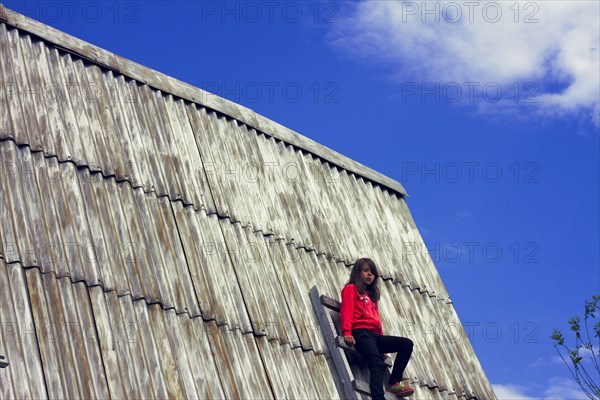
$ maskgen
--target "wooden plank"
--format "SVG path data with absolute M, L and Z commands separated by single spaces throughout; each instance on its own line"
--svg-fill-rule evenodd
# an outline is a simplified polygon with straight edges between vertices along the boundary
M 0 398 L 6 399 L 13 398 L 48 398 L 47 390 L 38 345 L 38 339 L 31 309 L 39 305 L 30 301 L 24 269 L 20 263 L 6 265 L 4 259 L 0 258 L 0 314 L 2 318 L 2 338 L 0 342 L 0 352 L 5 360 L 0 362 L 11 367 L 0 369 Z
M 37 36 L 66 51 L 71 52 L 104 68 L 115 71 L 160 90 L 181 98 L 213 109 L 229 116 L 253 128 L 312 153 L 340 167 L 364 177 L 403 195 L 408 196 L 402 184 L 378 172 L 324 146 L 284 126 L 266 118 L 245 107 L 220 97 L 124 58 L 27 17 L 0 5 L 0 19 L 7 24 Z
M 330 297 L 323 295 L 320 296 L 320 301 L 323 306 L 328 308 L 339 313 L 340 312 L 341 304 L 340 302 Z
M 5 22 L 6 22 L 8 18 L 6 14 L 6 9 L 1 3 L 0 5 L 0 21 Z
M 335 328 L 331 319 L 328 313 L 324 308 L 321 303 L 317 287 L 313 286 L 310 291 L 310 297 L 325 338 L 326 342 L 340 380 L 342 392 L 340 395 L 345 399 L 359 399 L 352 385 L 352 373 L 343 353 L 343 350 L 335 345 Z
M 208 339 L 215 362 L 216 368 L 215 378 L 210 377 L 209 379 L 220 379 L 224 392 L 223 398 L 230 399 L 267 399 L 275 398 L 260 353 L 255 336 L 251 333 L 244 334 L 238 329 L 230 329 L 225 325 L 217 327 L 215 323 L 211 321 L 208 328 L 209 333 Z M 283 379 L 290 383 L 297 378 L 284 374 Z

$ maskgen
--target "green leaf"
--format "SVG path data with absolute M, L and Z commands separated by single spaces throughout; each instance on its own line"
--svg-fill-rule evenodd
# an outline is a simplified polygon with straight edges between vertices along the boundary
M 591 301 L 585 303 L 585 318 L 588 319 L 588 317 L 595 318 L 595 314 L 594 314 L 597 304 L 596 302 Z
M 596 355 L 594 349 L 594 343 L 596 339 L 590 339 L 589 328 L 592 328 L 595 336 L 600 343 L 600 321 L 597 320 L 600 313 L 600 295 L 594 295 L 591 301 L 585 301 L 585 316 L 584 334 L 586 341 L 582 339 L 581 327 L 581 317 L 575 316 L 568 321 L 570 331 L 574 332 L 575 340 L 573 344 L 575 349 L 565 344 L 565 338 L 560 330 L 554 329 L 550 337 L 553 341 L 557 352 L 563 357 L 565 350 L 571 362 L 573 367 L 567 365 L 577 383 L 583 388 L 583 385 L 587 383 L 589 391 L 588 397 L 600 400 L 600 390 L 596 384 L 590 386 L 589 383 L 582 380 L 584 377 L 589 376 L 586 370 L 588 366 L 582 360 L 593 361 L 593 366 L 596 370 L 596 376 L 600 376 L 600 368 L 598 367 L 600 360 L 600 354 Z M 561 345 L 561 349 L 557 348 Z M 587 349 L 582 351 L 580 349 Z
M 564 338 L 560 330 L 554 329 L 551 336 L 551 339 L 555 341 L 555 345 L 564 345 Z
M 571 327 L 570 329 L 575 332 L 579 332 L 580 328 L 580 317 L 578 316 L 576 316 L 571 319 L 568 322 Z

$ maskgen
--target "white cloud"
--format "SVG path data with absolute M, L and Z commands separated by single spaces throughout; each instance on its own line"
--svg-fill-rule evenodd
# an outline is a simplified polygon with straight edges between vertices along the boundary
M 526 394 L 528 387 L 530 392 L 533 388 L 520 385 L 508 384 L 492 384 L 493 389 L 498 399 L 499 400 L 584 400 L 588 399 L 579 386 L 571 379 L 555 377 L 549 380 L 546 385 L 546 389 L 539 391 L 540 397 L 532 397 Z
M 572 379 L 558 378 L 554 378 L 550 380 L 548 388 L 543 392 L 543 400 L 585 400 L 589 399 L 582 390 Z
M 513 385 L 493 384 L 492 386 L 498 400 L 533 400 L 535 399 L 524 394 L 525 389 L 521 386 Z
M 564 365 L 564 361 L 559 355 L 555 355 L 548 358 L 540 357 L 528 366 L 530 367 L 528 368 L 535 368 L 546 367 L 554 365 L 560 364 Z M 569 362 L 568 355 L 566 355 L 566 361 Z
M 549 363 L 545 358 L 541 357 L 540 357 L 528 366 L 530 367 L 528 368 L 535 368 L 546 367 Z
M 442 1 L 436 2 L 377 1 L 362 2 L 355 5 L 347 18 L 334 25 L 330 37 L 332 44 L 342 51 L 368 60 L 386 64 L 392 69 L 392 78 L 408 89 L 407 82 L 421 82 L 440 83 L 442 95 L 446 100 L 457 98 L 454 89 L 461 88 L 461 100 L 467 99 L 467 94 L 482 95 L 484 85 L 488 85 L 488 99 L 495 99 L 495 89 L 500 88 L 504 96 L 502 102 L 487 101 L 497 110 L 499 104 L 515 106 L 527 104 L 544 116 L 565 115 L 577 115 L 600 124 L 600 60 L 599 56 L 600 28 L 599 21 L 600 1 L 585 1 L 457 2 Z M 459 85 L 448 86 L 451 82 Z M 444 93 L 445 86 L 450 92 Z

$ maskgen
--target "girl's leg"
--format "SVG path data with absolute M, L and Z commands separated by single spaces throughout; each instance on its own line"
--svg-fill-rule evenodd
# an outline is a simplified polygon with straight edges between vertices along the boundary
M 413 349 L 413 341 L 407 338 L 392 336 L 380 336 L 377 341 L 378 349 L 381 353 L 397 353 L 396 359 L 394 365 L 388 384 L 393 384 L 402 380 L 403 374 L 411 356 Z
M 373 334 L 367 330 L 361 329 L 357 329 L 352 332 L 356 342 L 355 347 L 368 364 L 370 373 L 370 388 L 373 400 L 384 400 L 383 381 L 384 373 L 387 367 L 384 362 L 380 351 L 377 345 L 377 339 L 378 335 Z

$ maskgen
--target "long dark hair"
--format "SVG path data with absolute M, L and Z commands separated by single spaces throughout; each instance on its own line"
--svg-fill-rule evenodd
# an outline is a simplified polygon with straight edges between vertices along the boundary
M 380 293 L 379 289 L 378 284 L 379 273 L 375 264 L 374 261 L 369 258 L 359 258 L 354 264 L 351 271 L 350 278 L 347 284 L 351 283 L 355 285 L 360 293 L 362 294 L 366 292 L 373 301 L 375 302 L 379 301 L 380 297 Z M 364 285 L 360 278 L 360 273 L 361 269 L 364 264 L 368 265 L 372 273 L 375 277 L 372 283 L 368 286 Z

